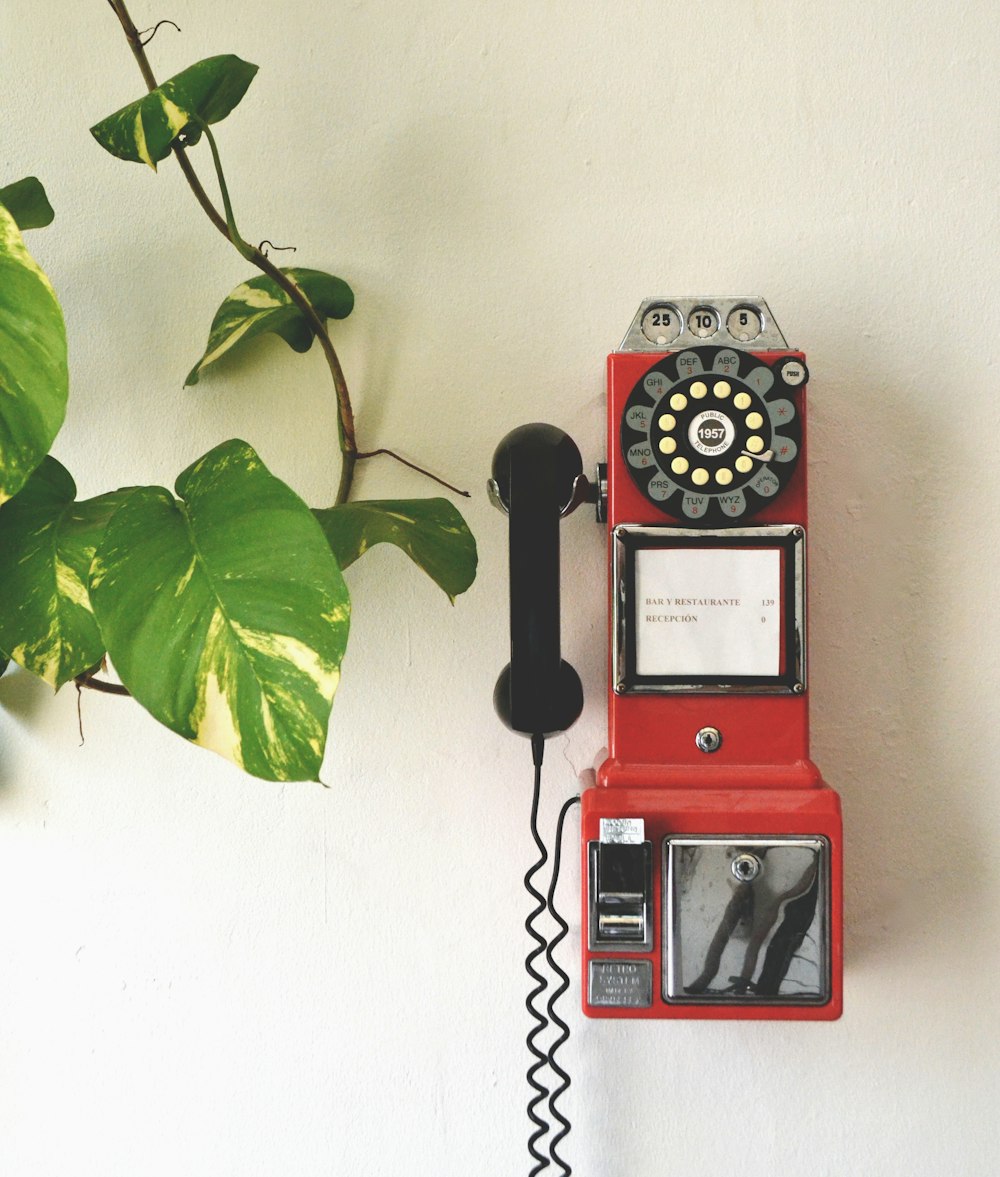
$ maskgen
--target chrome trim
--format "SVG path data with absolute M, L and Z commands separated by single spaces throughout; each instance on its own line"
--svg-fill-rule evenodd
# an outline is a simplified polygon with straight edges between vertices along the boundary
M 790 349 L 767 303 L 760 297 L 678 297 L 663 296 L 647 298 L 643 300 L 617 350 L 621 352 L 643 352 L 656 353 L 671 352 L 695 346 L 726 346 L 749 352 Z M 661 304 L 677 312 L 682 324 L 681 332 L 667 344 L 654 344 L 643 333 L 642 320 L 648 310 Z M 731 311 L 744 308 L 758 310 L 761 316 L 762 330 L 753 341 L 741 342 L 729 333 L 726 324 Z M 688 329 L 688 320 L 693 310 L 703 307 L 715 311 L 719 326 L 712 335 L 705 337 L 696 335 Z
M 570 498 L 560 511 L 560 517 L 564 518 L 573 512 L 582 504 L 594 501 L 592 484 L 582 472 L 574 481 Z
M 804 693 L 807 681 L 807 649 L 805 528 L 795 524 L 719 529 L 698 529 L 619 524 L 612 530 L 612 664 L 614 671 L 613 691 L 618 695 L 665 694 L 786 695 Z M 623 537 L 644 537 L 667 540 L 696 538 L 726 540 L 746 538 L 779 540 L 791 537 L 795 541 L 792 549 L 794 594 L 793 637 L 790 649 L 786 649 L 787 661 L 786 675 L 792 683 L 734 684 L 629 684 L 627 677 L 627 639 L 628 603 L 625 599 L 628 549 Z
M 583 473 L 576 477 L 572 486 L 569 500 L 560 508 L 560 517 L 564 518 L 573 512 L 582 504 L 594 501 L 594 493 L 592 485 Z M 486 484 L 488 498 L 492 505 L 504 514 L 509 516 L 509 506 L 503 499 L 497 480 L 490 477 Z
M 508 506 L 504 501 L 500 493 L 499 486 L 496 479 L 490 478 L 486 484 L 488 499 L 493 506 L 505 515 L 509 514 L 509 510 Z

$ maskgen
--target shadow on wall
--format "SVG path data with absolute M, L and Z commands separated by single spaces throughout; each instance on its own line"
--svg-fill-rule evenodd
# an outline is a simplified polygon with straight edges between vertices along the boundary
M 44 711 L 51 702 L 52 691 L 42 680 L 11 663 L 0 681 L 0 710 L 21 724 L 32 724 Z M 74 689 L 70 683 L 69 690 Z
M 963 749 L 948 721 L 950 703 L 960 699 L 948 668 L 957 661 L 937 620 L 948 616 L 947 524 L 942 513 L 940 456 L 958 440 L 942 436 L 942 429 L 959 429 L 902 380 L 865 365 L 862 350 L 851 352 L 815 341 L 810 426 L 811 545 L 810 550 L 813 754 L 827 781 L 842 794 L 845 823 L 845 1009 L 850 1010 L 850 974 L 891 959 L 898 968 L 919 967 L 921 943 L 932 943 L 935 954 L 957 961 L 972 948 L 968 923 L 955 915 L 967 908 L 971 878 L 985 865 L 974 808 L 958 795 L 975 768 L 962 769 Z

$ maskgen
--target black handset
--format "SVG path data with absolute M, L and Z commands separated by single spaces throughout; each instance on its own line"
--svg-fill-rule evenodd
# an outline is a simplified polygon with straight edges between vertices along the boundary
M 491 494 L 509 517 L 509 552 L 511 660 L 499 676 L 494 693 L 494 705 L 502 721 L 514 731 L 531 736 L 546 736 L 567 730 L 580 715 L 583 703 L 582 685 L 575 669 L 561 657 L 559 580 L 559 519 L 584 500 L 589 488 L 583 475 L 581 453 L 568 435 L 552 425 L 535 422 L 512 430 L 500 443 L 493 457 Z

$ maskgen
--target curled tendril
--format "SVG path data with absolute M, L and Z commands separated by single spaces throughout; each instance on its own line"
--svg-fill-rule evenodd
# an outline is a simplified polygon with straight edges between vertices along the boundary
M 176 31 L 180 33 L 181 29 L 176 23 L 168 19 L 159 21 L 155 26 L 139 32 L 140 44 L 144 47 L 150 43 L 153 39 L 162 25 L 167 24 L 172 26 Z
M 292 246 L 284 246 L 286 247 L 277 246 L 268 239 L 264 239 L 259 243 L 258 248 L 265 258 L 269 257 L 269 251 L 268 247 L 272 250 L 280 252 L 283 251 L 296 251 L 298 247 Z

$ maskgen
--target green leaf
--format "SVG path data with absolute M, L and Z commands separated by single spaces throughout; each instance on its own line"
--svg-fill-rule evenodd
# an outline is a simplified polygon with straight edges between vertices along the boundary
M 284 291 L 269 276 L 261 275 L 238 286 L 220 306 L 213 320 L 205 352 L 186 378 L 185 386 L 197 383 L 202 370 L 238 345 L 266 332 L 278 333 L 295 351 L 306 352 L 312 344 L 314 334 L 306 319 Z M 320 271 L 300 268 L 290 268 L 281 270 L 299 286 L 322 319 L 344 319 L 351 313 L 354 303 L 353 292 L 343 280 Z
M 187 129 L 186 141 L 193 144 L 201 135 L 201 123 L 215 124 L 225 118 L 242 99 L 259 67 L 232 55 L 222 55 L 202 60 L 169 79 L 145 96 L 129 104 L 92 127 L 91 132 L 100 144 L 113 155 L 123 160 L 146 163 L 153 168 L 168 155 L 175 140 Z
M 331 708 L 349 628 L 349 596 L 339 568 L 309 510 L 288 486 L 270 474 L 250 445 L 232 439 L 193 463 L 176 481 L 177 500 L 162 487 L 142 487 L 127 491 L 108 525 L 91 569 L 90 597 L 112 661 L 124 684 L 144 707 L 173 731 L 226 757 L 257 777 L 278 780 L 318 780 Z
M 0 654 L 0 678 L 4 674 L 9 665 L 10 660 L 6 655 Z
M 400 548 L 440 586 L 453 602 L 456 596 L 469 588 L 475 577 L 478 558 L 475 540 L 458 510 L 446 498 L 360 501 L 314 511 L 341 568 L 346 568 L 373 545 L 383 542 L 393 543 Z
M 101 659 L 105 648 L 92 611 L 86 584 L 95 548 L 120 497 L 116 492 L 78 503 L 73 479 L 60 463 L 48 455 L 17 496 L 0 508 L 0 584 L 4 585 L 0 605 L 0 645 L 22 666 L 57 688 Z
M 65 327 L 60 307 L 48 279 L 25 248 L 15 220 L 6 208 L 0 205 L 0 505 L 20 489 L 48 451 L 64 419 L 68 394 L 68 377 Z
M 23 230 L 45 227 L 53 222 L 54 214 L 41 182 L 35 177 L 31 176 L 4 187 L 0 188 L 0 204 L 4 205 L 14 218 L 19 228 Z

